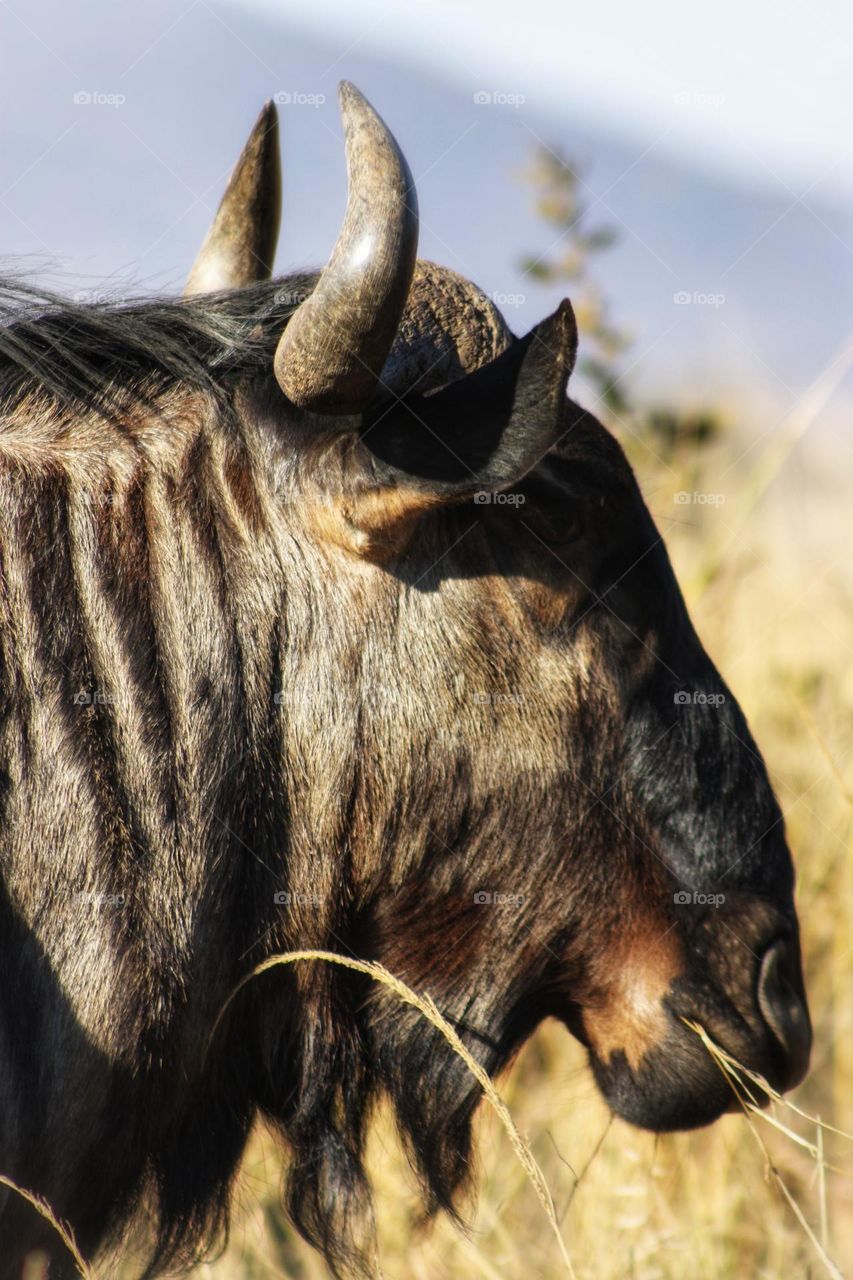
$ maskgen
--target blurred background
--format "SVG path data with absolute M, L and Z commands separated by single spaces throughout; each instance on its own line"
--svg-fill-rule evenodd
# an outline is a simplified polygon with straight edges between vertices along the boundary
M 526 330 L 567 293 L 577 305 L 584 335 L 573 395 L 601 415 L 629 451 L 707 647 L 751 719 L 784 808 L 800 874 L 800 909 L 816 1039 L 813 1073 L 793 1099 L 809 1116 L 850 1131 L 853 985 L 853 730 L 851 508 L 853 497 L 853 8 L 839 0 L 720 0 L 712 7 L 605 0 L 584 11 L 561 0 L 238 0 L 152 0 L 124 7 L 97 0 L 3 0 L 0 4 L 0 238 L 4 267 L 81 297 L 179 289 L 261 102 L 276 99 L 282 122 L 284 209 L 277 272 L 324 263 L 345 209 L 346 179 L 335 88 L 340 77 L 355 81 L 393 128 L 415 173 L 421 208 L 421 253 L 469 276 L 494 298 L 517 333 Z M 702 1134 L 655 1139 L 608 1120 L 578 1048 L 561 1029 L 541 1029 L 502 1088 L 550 1183 L 578 1276 L 594 1280 L 836 1276 L 853 1261 L 849 1235 L 853 1157 L 850 1140 L 786 1108 L 775 1113 L 786 1131 L 733 1115 Z M 388 1123 L 380 1117 L 374 1162 L 385 1277 L 552 1277 L 566 1273 L 540 1208 L 499 1126 L 482 1117 L 480 1194 L 467 1238 L 442 1221 L 431 1235 L 418 1231 L 416 1198 Z M 227 1279 L 324 1274 L 312 1254 L 293 1239 L 279 1212 L 280 1157 L 260 1134 L 246 1163 L 229 1251 L 206 1275 Z M 766 1174 L 771 1156 L 791 1199 Z

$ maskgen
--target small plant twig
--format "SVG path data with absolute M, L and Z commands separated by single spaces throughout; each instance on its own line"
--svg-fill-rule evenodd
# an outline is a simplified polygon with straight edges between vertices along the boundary
M 94 1280 L 94 1273 L 82 1256 L 77 1245 L 72 1231 L 69 1225 L 61 1221 L 55 1214 L 46 1200 L 16 1183 L 5 1175 L 0 1174 L 0 1184 L 9 1188 L 28 1202 L 53 1228 L 72 1257 L 80 1275 L 85 1280 Z
M 362 973 L 392 990 L 405 1003 L 415 1008 L 440 1032 L 477 1080 L 490 1104 L 498 1116 L 544 1210 L 556 1239 L 568 1274 L 575 1280 L 575 1272 L 558 1222 L 554 1203 L 543 1174 L 530 1148 L 519 1132 L 508 1110 L 487 1073 L 466 1048 L 455 1029 L 441 1013 L 430 995 L 420 995 L 377 962 L 368 962 L 321 950 L 298 950 L 271 956 L 259 964 L 240 981 L 231 993 L 219 1013 L 210 1034 L 212 1038 L 226 1010 L 237 995 L 250 981 L 277 966 L 306 961 L 321 961 Z
M 752 1114 L 763 1115 L 743 1082 L 742 1073 L 764 1090 L 769 1097 L 785 1106 L 792 1106 L 760 1074 L 750 1070 L 739 1063 L 711 1038 L 701 1025 L 683 1017 L 684 1024 L 698 1035 L 710 1055 L 724 1075 L 742 1108 L 748 1126 L 765 1158 L 767 1172 L 789 1205 L 832 1280 L 843 1280 L 842 1273 L 830 1257 L 823 1243 L 818 1239 L 799 1206 L 773 1163 L 769 1152 L 752 1118 Z M 817 1160 L 822 1154 L 822 1148 L 803 1142 Z M 816 1123 L 820 1129 L 833 1127 L 824 1125 L 816 1118 L 806 1116 L 805 1112 L 797 1112 Z M 786 1133 L 785 1126 L 775 1125 Z

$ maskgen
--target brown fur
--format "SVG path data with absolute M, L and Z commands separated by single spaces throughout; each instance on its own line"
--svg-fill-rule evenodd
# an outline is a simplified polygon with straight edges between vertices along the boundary
M 726 1105 L 717 1076 L 682 1033 L 681 1014 L 699 1017 L 735 1052 L 781 1081 L 786 1067 L 754 1001 L 758 958 L 777 935 L 796 943 L 790 865 L 777 806 L 741 715 L 693 633 L 662 546 L 622 453 L 603 427 L 568 400 L 559 408 L 558 441 L 514 487 L 515 505 L 431 496 L 424 481 L 386 483 L 351 429 L 292 410 L 260 361 L 207 387 L 202 378 L 143 377 L 127 355 L 127 383 L 139 385 L 120 413 L 10 382 L 0 433 L 0 840 L 5 993 L 0 1003 L 0 1169 L 49 1200 L 91 1256 L 121 1234 L 141 1194 L 153 1205 L 150 1275 L 201 1256 L 221 1235 L 244 1140 L 259 1113 L 278 1128 L 290 1154 L 287 1208 L 340 1274 L 369 1244 L 369 1191 L 361 1157 L 372 1102 L 389 1094 L 430 1208 L 448 1207 L 470 1171 L 470 1122 L 480 1091 L 439 1035 L 358 975 L 309 967 L 270 973 L 241 992 L 211 1044 L 211 1028 L 230 992 L 254 965 L 280 949 L 316 946 L 379 961 L 437 1001 L 489 1072 L 497 1073 L 542 1018 L 556 1015 L 587 1043 L 600 1084 L 619 1113 L 656 1129 L 708 1122 Z M 0 1277 L 18 1280 L 23 1254 L 49 1239 L 27 1210 L 7 1199 L 0 1221 L 7 1248 Z M 201 332 L 208 312 L 199 302 L 166 314 L 183 335 Z M 723 892 L 725 911 L 677 904 L 682 887 Z M 683 686 L 723 697 L 718 712 L 674 700 Z M 749 940 L 732 951 L 726 933 Z

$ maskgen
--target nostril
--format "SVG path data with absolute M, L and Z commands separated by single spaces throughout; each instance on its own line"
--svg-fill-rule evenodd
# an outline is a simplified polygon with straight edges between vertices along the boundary
M 811 1046 L 811 1028 L 805 1003 L 796 990 L 790 974 L 791 965 L 789 952 L 785 942 L 780 940 L 770 947 L 762 959 L 758 982 L 758 1000 L 760 1011 L 769 1028 L 786 1053 L 788 1060 L 786 1087 L 792 1087 L 804 1077 L 808 1064 Z

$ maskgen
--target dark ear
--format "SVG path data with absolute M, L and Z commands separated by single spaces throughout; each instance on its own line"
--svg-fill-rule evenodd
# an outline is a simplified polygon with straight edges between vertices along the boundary
M 403 398 L 366 414 L 359 437 L 370 454 L 372 472 L 378 487 L 416 491 L 437 501 L 462 499 L 478 492 L 504 490 L 522 479 L 557 440 L 567 383 L 575 363 L 577 348 L 577 328 L 571 304 L 565 299 L 555 313 L 509 347 L 500 357 L 460 380 L 432 394 Z
M 281 202 L 281 182 L 277 112 L 273 102 L 268 102 L 263 109 L 232 173 L 211 226 L 190 273 L 184 291 L 186 296 L 238 287 L 267 280 L 271 276 L 279 230 Z
M 346 490 L 335 505 L 341 520 L 326 523 L 324 533 L 366 558 L 386 558 L 410 535 L 420 513 L 431 507 L 464 500 L 480 492 L 505 490 L 522 479 L 556 443 L 565 427 L 566 384 L 577 356 L 577 328 L 570 302 L 564 301 L 554 314 L 488 364 L 437 392 L 378 404 L 363 415 L 354 449 L 349 453 Z

